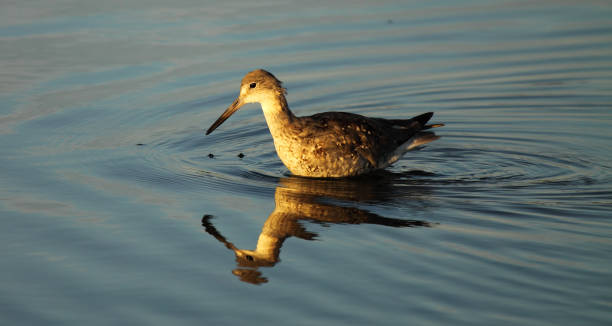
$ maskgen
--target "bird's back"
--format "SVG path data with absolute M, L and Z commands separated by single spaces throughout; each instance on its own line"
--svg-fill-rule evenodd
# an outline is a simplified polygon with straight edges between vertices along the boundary
M 432 117 L 433 113 L 426 113 L 410 119 L 391 120 L 379 118 L 371 118 L 352 113 L 338 112 L 326 112 L 309 116 L 296 118 L 288 132 L 286 139 L 274 139 L 278 154 L 287 167 L 295 174 L 299 175 L 319 177 L 334 177 L 356 175 L 385 167 L 397 160 L 407 149 L 400 148 L 414 138 L 422 130 L 427 128 L 426 122 Z

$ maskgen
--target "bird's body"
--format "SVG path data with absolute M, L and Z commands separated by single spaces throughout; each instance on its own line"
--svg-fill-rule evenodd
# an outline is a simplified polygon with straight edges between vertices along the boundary
M 341 112 L 326 112 L 310 116 L 298 117 L 291 112 L 285 98 L 285 91 L 280 81 L 267 71 L 259 69 L 248 73 L 242 80 L 240 95 L 234 102 L 208 130 L 207 135 L 215 129 L 241 106 L 245 103 L 260 103 L 278 155 L 286 167 L 295 175 L 311 177 L 344 177 L 358 175 L 385 168 L 399 159 L 406 151 L 437 139 L 433 133 L 422 131 L 443 125 L 425 125 L 434 113 L 426 113 L 410 119 L 394 120 L 367 117 L 356 114 Z

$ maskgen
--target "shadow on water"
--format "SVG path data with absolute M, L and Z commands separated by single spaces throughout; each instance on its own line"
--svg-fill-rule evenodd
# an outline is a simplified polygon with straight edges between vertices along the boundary
M 379 202 L 389 200 L 393 194 L 406 197 L 406 189 L 399 193 L 394 190 L 408 175 L 422 173 L 418 171 L 400 174 L 385 172 L 364 177 L 345 179 L 314 179 L 291 176 L 281 178 L 275 192 L 275 208 L 264 223 L 254 250 L 242 249 L 237 247 L 217 230 L 213 223 L 213 215 L 203 215 L 202 225 L 207 233 L 214 237 L 235 253 L 237 268 L 231 272 L 242 281 L 253 284 L 267 283 L 268 279 L 259 271 L 259 267 L 272 267 L 280 261 L 280 250 L 285 240 L 291 237 L 295 237 L 306 240 L 313 240 L 318 237 L 317 233 L 309 231 L 302 222 L 306 221 L 325 225 L 334 224 L 372 224 L 393 227 L 432 227 L 428 221 L 391 218 L 378 215 L 367 210 L 355 207 L 355 203 Z M 427 195 L 427 188 L 415 185 L 408 194 L 411 198 L 421 198 Z

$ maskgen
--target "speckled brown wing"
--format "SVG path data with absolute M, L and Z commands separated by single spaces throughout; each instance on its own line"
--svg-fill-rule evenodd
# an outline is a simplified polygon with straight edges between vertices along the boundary
M 427 114 L 410 119 L 402 120 L 390 120 L 379 118 L 369 118 L 356 114 L 341 112 L 326 112 L 303 118 L 303 123 L 309 126 L 303 129 L 302 137 L 316 137 L 319 145 L 329 151 L 353 152 L 367 160 L 373 168 L 377 168 L 381 158 L 391 153 L 398 147 L 419 131 L 431 116 Z

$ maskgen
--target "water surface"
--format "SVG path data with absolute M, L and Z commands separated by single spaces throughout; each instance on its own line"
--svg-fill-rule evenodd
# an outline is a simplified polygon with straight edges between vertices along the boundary
M 489 1 L 406 3 L 384 2 L 369 3 L 337 2 L 317 6 L 301 2 L 141 3 L 137 1 L 75 2 L 3 3 L 0 18 L 0 245 L 2 249 L 0 313 L 2 324 L 106 325 L 111 324 L 251 324 L 476 325 L 606 325 L 612 318 L 611 209 L 612 205 L 612 9 L 607 2 Z M 289 104 L 298 116 L 333 110 L 397 119 L 435 110 L 434 121 L 447 124 L 436 133 L 443 137 L 375 175 L 345 180 L 315 180 L 291 176 L 277 157 L 260 108 L 248 104 L 208 137 L 203 133 L 237 95 L 241 76 L 256 67 L 272 71 L 287 86 Z

